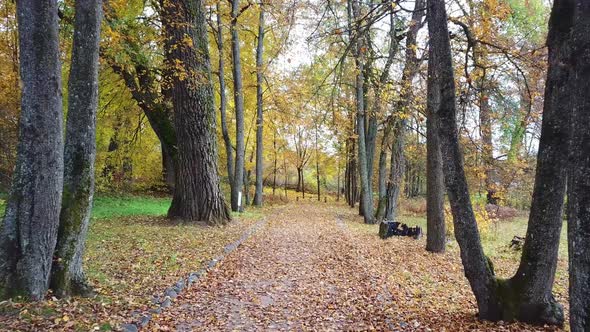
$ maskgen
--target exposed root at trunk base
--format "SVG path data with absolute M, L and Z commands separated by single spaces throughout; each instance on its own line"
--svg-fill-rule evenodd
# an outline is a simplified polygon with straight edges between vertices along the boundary
M 496 279 L 495 288 L 493 297 L 496 297 L 496 305 L 485 312 L 480 312 L 479 319 L 494 321 L 504 321 L 509 322 L 518 321 L 541 326 L 545 325 L 560 326 L 564 326 L 564 317 L 563 306 L 556 301 L 551 293 L 542 301 L 531 301 L 525 298 L 522 287 L 512 279 Z

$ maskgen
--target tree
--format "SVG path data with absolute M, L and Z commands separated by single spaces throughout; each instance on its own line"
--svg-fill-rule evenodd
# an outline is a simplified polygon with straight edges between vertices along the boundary
M 571 1 L 564 1 L 568 7 L 561 22 L 573 22 L 571 29 L 572 46 L 571 63 L 571 81 L 570 85 L 572 96 L 572 120 L 571 161 L 568 188 L 568 233 L 570 284 L 570 327 L 573 332 L 590 330 L 590 184 L 590 161 L 588 157 L 590 152 L 590 51 L 590 3 L 582 0 Z
M 263 69 L 264 38 L 265 32 L 265 6 L 264 1 L 260 1 L 259 26 L 257 39 L 256 62 L 257 90 L 257 114 L 256 127 L 257 125 L 256 136 L 256 187 L 253 205 L 262 206 L 263 194 L 263 173 L 264 169 L 263 148 Z
M 357 118 L 358 148 L 359 174 L 361 185 L 361 197 L 363 213 L 365 223 L 370 224 L 375 222 L 373 207 L 371 186 L 369 185 L 370 177 L 369 179 L 367 149 L 365 131 L 365 116 L 364 85 L 365 81 L 364 72 L 364 61 L 366 49 L 364 32 L 361 28 L 361 10 L 359 0 L 348 0 L 351 5 L 352 17 L 354 22 L 355 36 L 354 54 L 356 69 L 356 76 L 355 91 Z
M 231 207 L 232 211 L 237 211 L 241 208 L 238 204 L 238 198 L 243 189 L 243 181 L 245 174 L 244 170 L 245 164 L 245 151 L 244 128 L 244 93 L 242 79 L 241 54 L 240 47 L 240 40 L 237 25 L 239 16 L 242 12 L 239 7 L 239 0 L 229 0 L 231 4 L 231 19 L 230 30 L 231 36 L 232 62 L 233 64 L 232 69 L 234 89 L 234 101 L 236 120 L 236 151 L 234 183 L 231 189 Z
M 450 84 L 443 81 L 453 79 L 453 77 L 445 77 L 437 66 L 437 63 L 432 64 L 429 62 L 428 71 L 427 121 L 427 241 L 426 250 L 433 252 L 444 252 L 446 245 L 446 238 L 444 214 L 444 187 L 443 162 L 441 152 L 439 134 L 439 123 L 436 112 L 443 107 L 443 96 L 441 91 L 444 84 Z M 439 41 L 431 37 L 430 41 L 429 56 L 429 61 L 437 61 L 439 58 L 435 52 L 437 51 L 435 43 Z M 428 15 L 429 27 L 429 31 L 431 28 L 430 21 L 437 18 L 433 16 L 437 13 L 429 7 Z M 452 92 L 454 95 L 454 86 Z M 450 51 L 448 55 L 450 58 Z
M 23 0 L 17 2 L 21 81 L 23 86 L 17 155 L 17 163 L 7 208 L 0 235 L 0 299 L 20 295 L 32 300 L 41 300 L 45 295 L 48 288 L 52 261 L 57 238 L 62 195 L 64 165 L 63 160 L 63 122 L 61 88 L 61 66 L 59 57 L 58 13 L 57 0 Z
M 169 96 L 174 109 L 174 121 L 178 142 L 178 159 L 176 173 L 176 183 L 172 203 L 167 215 L 171 218 L 178 218 L 190 221 L 205 221 L 211 224 L 226 224 L 230 219 L 229 212 L 221 191 L 217 166 L 216 124 L 210 64 L 207 26 L 203 1 L 177 0 L 161 0 L 163 26 L 165 33 L 166 76 L 169 84 Z
M 81 0 L 75 2 L 75 22 L 73 48 L 68 87 L 68 106 L 64 160 L 64 172 L 63 197 L 57 243 L 51 277 L 51 287 L 59 297 L 66 297 L 70 295 L 87 295 L 91 293 L 83 272 L 82 259 L 93 199 L 96 149 L 96 116 L 98 101 L 98 80 L 100 28 L 102 17 L 102 0 Z
M 519 270 L 513 278 L 506 280 L 496 278 L 492 263 L 484 254 L 469 195 L 458 138 L 456 119 L 454 78 L 444 0 L 428 0 L 430 45 L 429 64 L 437 75 L 438 84 L 428 86 L 438 90 L 440 103 L 434 110 L 434 116 L 439 122 L 439 132 L 443 162 L 445 182 L 453 216 L 455 236 L 460 247 L 465 274 L 476 297 L 480 318 L 488 320 L 519 320 L 532 323 L 559 325 L 563 323 L 563 312 L 561 306 L 557 304 L 551 292 L 555 270 L 561 223 L 561 215 L 565 185 L 565 170 L 567 165 L 568 121 L 568 109 L 565 101 L 569 100 L 568 88 L 565 83 L 568 77 L 566 66 L 568 55 L 567 41 L 570 21 L 568 17 L 570 0 L 555 1 L 549 27 L 549 69 L 547 79 L 543 122 L 539 150 L 536 179 L 528 230 Z
M 166 101 L 163 95 L 167 86 L 162 84 L 160 56 L 156 55 L 162 47 L 161 43 L 157 44 L 156 53 L 153 48 L 143 46 L 150 43 L 155 39 L 159 40 L 159 30 L 144 23 L 149 21 L 136 19 L 136 15 L 143 15 L 145 11 L 145 3 L 139 9 L 120 10 L 126 6 L 115 6 L 112 0 L 105 3 L 106 41 L 117 41 L 108 44 L 101 49 L 101 58 L 106 61 L 114 72 L 121 77 L 129 90 L 133 99 L 145 115 L 160 143 L 162 162 L 162 179 L 169 189 L 174 189 L 176 154 L 176 135 L 173 122 L 172 107 Z M 127 15 L 132 15 L 133 19 L 128 19 Z M 126 38 L 119 38 L 122 34 Z M 107 38 L 112 35 L 116 37 Z
M 401 190 L 403 177 L 405 170 L 406 160 L 404 154 L 407 121 L 410 111 L 411 104 L 414 99 L 412 86 L 415 78 L 419 72 L 420 62 L 417 55 L 417 43 L 419 31 L 423 25 L 423 19 L 425 16 L 425 0 L 416 1 L 414 11 L 410 22 L 406 39 L 406 47 L 405 62 L 401 82 L 401 93 L 399 102 L 395 104 L 395 114 L 390 115 L 384 137 L 393 134 L 394 140 L 392 147 L 389 179 L 386 187 L 385 218 L 388 220 L 396 220 L 399 204 L 399 197 Z
M 224 51 L 223 28 L 220 2 L 218 2 L 216 7 L 217 13 L 216 12 L 217 30 L 217 44 L 219 56 L 218 74 L 219 78 L 220 107 L 221 125 L 222 134 L 224 142 L 226 155 L 226 164 L 230 188 L 234 188 L 234 166 L 233 149 L 227 123 L 227 102 L 225 76 L 225 64 Z

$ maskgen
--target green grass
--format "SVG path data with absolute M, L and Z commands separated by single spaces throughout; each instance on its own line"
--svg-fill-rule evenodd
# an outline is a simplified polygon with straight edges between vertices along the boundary
M 486 254 L 493 258 L 501 258 L 520 259 L 520 251 L 516 251 L 509 248 L 510 243 L 514 236 L 525 237 L 528 223 L 528 218 L 524 217 L 517 217 L 511 220 L 505 220 L 497 222 L 488 232 L 482 235 L 482 245 Z M 426 231 L 426 218 L 423 216 L 413 216 L 401 215 L 400 221 L 410 226 L 419 226 Z M 559 252 L 559 257 L 567 261 L 567 233 L 565 222 L 562 229 Z M 457 245 L 454 241 L 450 245 L 455 246 Z
M 158 216 L 166 214 L 171 202 L 170 198 L 165 198 L 142 196 L 97 196 L 95 198 L 92 213 L 93 218 L 101 219 L 117 217 L 134 216 L 144 215 L 145 216 Z

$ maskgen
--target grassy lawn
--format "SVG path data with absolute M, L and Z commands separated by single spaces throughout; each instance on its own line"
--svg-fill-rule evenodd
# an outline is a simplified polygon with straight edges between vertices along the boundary
M 92 217 L 98 219 L 132 216 L 162 216 L 166 214 L 171 202 L 171 198 L 165 198 L 141 196 L 100 196 L 95 197 L 92 213 Z

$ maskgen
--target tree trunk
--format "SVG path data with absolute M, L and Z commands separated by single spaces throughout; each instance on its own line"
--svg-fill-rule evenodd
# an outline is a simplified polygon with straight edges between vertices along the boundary
M 417 37 L 422 25 L 422 21 L 425 15 L 425 0 L 416 1 L 409 29 L 406 38 L 406 45 L 405 62 L 402 76 L 400 101 L 396 110 L 397 116 L 390 118 L 388 125 L 393 131 L 395 139 L 392 148 L 392 150 L 389 181 L 387 185 L 385 203 L 385 218 L 388 220 L 396 220 L 397 212 L 402 185 L 402 181 L 405 173 L 406 163 L 404 152 L 406 132 L 406 118 L 409 114 L 411 105 L 414 97 L 412 91 L 412 84 L 419 70 L 419 61 L 416 50 Z
M 429 74 L 429 89 L 437 89 L 440 94 L 440 104 L 434 113 L 440 122 L 439 130 L 445 175 L 445 181 L 454 219 L 455 236 L 459 244 L 465 273 L 477 300 L 480 318 L 488 320 L 520 320 L 528 323 L 561 325 L 563 321 L 563 311 L 553 298 L 551 291 L 554 275 L 561 224 L 561 215 L 569 133 L 569 112 L 566 101 L 569 100 L 567 81 L 569 68 L 567 40 L 571 26 L 571 0 L 555 0 L 550 22 L 548 42 L 549 50 L 549 66 L 545 96 L 545 105 L 533 202 L 522 260 L 518 272 L 512 279 L 502 280 L 495 277 L 492 262 L 484 255 L 470 200 L 458 138 L 456 123 L 454 81 L 446 14 L 443 0 L 428 0 L 430 38 L 429 65 L 436 67 Z
M 273 177 L 273 196 L 275 196 L 276 187 L 277 181 L 277 170 L 278 172 L 277 165 L 277 147 L 276 128 L 275 131 L 273 133 L 273 142 L 274 158 Z
M 365 137 L 365 127 L 364 90 L 364 38 L 361 37 L 362 32 L 358 21 L 361 17 L 359 0 L 352 0 L 352 10 L 355 21 L 355 26 L 357 37 L 355 53 L 355 60 L 357 73 L 356 78 L 356 102 L 357 118 L 358 146 L 359 174 L 361 185 L 361 197 L 364 220 L 366 224 L 372 224 L 375 222 L 373 208 L 371 187 L 369 184 L 368 160 Z
M 188 0 L 162 0 L 162 18 L 165 35 L 166 72 L 170 87 L 170 94 L 174 112 L 174 120 L 178 142 L 178 166 L 176 172 L 176 183 L 172 203 L 168 213 L 169 218 L 178 218 L 189 221 L 205 221 L 211 224 L 224 224 L 231 220 L 220 186 L 217 165 L 216 123 L 208 44 L 207 26 L 205 18 L 203 0 L 192 1 Z M 192 39 L 192 44 L 186 44 L 186 35 Z M 177 63 L 181 63 L 181 69 L 177 68 Z M 175 68 L 174 74 L 170 71 Z
M 435 89 L 428 89 L 433 94 L 428 96 L 427 142 L 427 240 L 426 249 L 427 251 L 440 253 L 445 251 L 446 243 L 446 237 L 444 211 L 444 177 L 442 167 L 442 157 L 439 142 L 438 125 L 436 117 L 432 115 L 436 108 L 440 102 L 440 98 L 435 93 L 439 91 Z M 433 69 L 433 66 L 428 67 Z M 434 73 L 429 74 L 434 76 Z
M 166 184 L 170 190 L 173 190 L 175 178 L 175 167 L 177 150 L 176 145 L 176 136 L 170 107 L 164 100 L 162 91 L 160 89 L 160 84 L 156 78 L 155 70 L 147 68 L 143 64 L 135 63 L 131 66 L 135 69 L 135 74 L 126 67 L 121 66 L 112 59 L 106 57 L 113 71 L 122 77 L 133 98 L 144 113 L 152 129 L 158 138 L 160 142 L 162 153 L 163 170 L 162 179 Z
M 572 106 L 573 132 L 571 148 L 571 157 L 570 179 L 568 189 L 568 234 L 570 278 L 570 324 L 572 332 L 585 331 L 590 331 L 590 167 L 590 105 L 590 43 L 590 2 L 581 0 L 576 0 L 575 21 L 572 37 L 572 77 L 570 88 L 572 92 L 573 102 Z
M 443 107 L 448 107 L 449 105 L 441 103 L 450 101 L 441 99 L 450 96 L 451 93 L 454 101 L 454 81 L 450 83 L 443 80 L 449 80 L 454 78 L 443 76 L 445 72 L 439 72 L 441 64 L 447 64 L 440 57 L 448 55 L 446 54 L 436 54 L 437 49 L 431 50 L 438 45 L 431 43 L 431 49 L 430 54 L 434 54 L 434 58 L 429 58 L 429 61 L 438 60 L 441 62 L 428 65 L 428 73 L 427 118 L 427 242 L 426 249 L 427 251 L 440 253 L 445 251 L 446 243 L 446 237 L 444 213 L 444 180 L 441 150 L 439 135 L 439 121 L 436 113 L 443 111 Z M 451 88 L 453 91 L 442 91 L 443 88 Z M 436 41 L 432 36 L 431 41 Z
M 222 15 L 221 14 L 220 2 L 218 1 L 216 11 L 217 9 L 217 42 L 219 57 L 219 67 L 218 71 L 219 75 L 220 91 L 220 109 L 222 133 L 224 141 L 226 156 L 226 165 L 230 187 L 231 192 L 233 193 L 233 187 L 235 186 L 234 177 L 235 172 L 234 167 L 233 149 L 229 133 L 227 119 L 227 101 L 225 77 L 225 68 L 224 49 Z M 233 201 L 235 197 L 232 194 L 230 198 L 232 207 L 238 203 Z
M 375 214 L 376 221 L 382 221 L 385 215 L 385 210 L 387 199 L 387 166 L 387 148 L 386 135 L 384 132 L 382 140 L 378 164 L 378 205 Z
M 263 60 L 265 24 L 265 10 L 264 1 L 260 1 L 259 25 L 258 34 L 258 43 L 256 53 L 256 58 L 257 94 L 257 114 L 256 149 L 256 181 L 254 201 L 254 206 L 262 206 L 263 196 L 263 172 L 264 168 L 263 153 Z
M 98 79 L 100 28 L 102 17 L 102 0 L 81 0 L 75 2 L 75 18 L 74 35 L 68 92 L 68 107 L 64 158 L 65 162 L 63 196 L 57 244 L 52 269 L 51 286 L 58 297 L 67 297 L 71 295 L 80 295 L 87 296 L 93 294 L 83 271 L 82 261 L 88 227 L 91 213 L 94 190 L 94 180 L 96 149 L 96 115 L 98 103 Z
M 396 221 L 398 213 L 399 203 L 399 199 L 403 176 L 405 169 L 404 144 L 405 146 L 405 121 L 402 121 L 396 124 L 395 133 L 396 133 L 392 148 L 390 167 L 390 177 L 387 186 L 386 195 L 385 218 L 387 220 Z
M 231 20 L 230 29 L 231 35 L 232 57 L 233 64 L 232 69 L 234 88 L 234 99 L 236 118 L 236 155 L 234 180 L 236 179 L 235 184 L 232 188 L 231 197 L 231 207 L 233 211 L 243 210 L 243 206 L 237 206 L 239 193 L 243 191 L 243 181 L 239 180 L 244 178 L 245 155 L 244 124 L 244 95 L 242 79 L 240 41 L 237 26 L 237 22 L 240 11 L 239 4 L 240 0 L 231 0 Z
M 53 256 L 57 238 L 63 186 L 63 120 L 61 90 L 61 66 L 59 58 L 58 9 L 57 0 L 19 0 L 17 4 L 22 92 L 17 161 L 10 194 L 0 236 L 0 299 L 21 295 L 30 300 L 41 300 L 47 292 Z
M 320 201 L 321 199 L 321 187 L 320 176 L 319 155 L 319 150 L 318 131 L 318 127 L 316 123 L 315 132 L 315 139 L 316 159 L 316 173 L 317 193 L 317 200 Z

